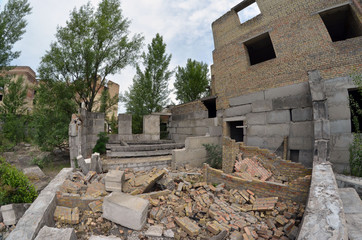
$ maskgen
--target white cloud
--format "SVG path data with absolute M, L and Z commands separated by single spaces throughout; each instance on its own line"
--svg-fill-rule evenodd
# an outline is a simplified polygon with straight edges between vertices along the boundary
M 172 60 L 170 65 L 170 69 L 174 69 L 179 65 L 185 65 L 187 58 L 190 58 L 212 64 L 213 39 L 211 29 L 211 23 L 228 11 L 242 0 L 181 0 L 177 1 L 165 0 L 122 0 L 121 5 L 124 16 L 131 20 L 130 30 L 132 35 L 136 33 L 142 33 L 145 37 L 145 49 L 157 32 L 163 36 L 167 46 L 167 53 L 172 53 Z M 55 40 L 56 27 L 59 25 L 64 26 L 65 22 L 69 19 L 69 13 L 76 7 L 86 4 L 88 0 L 28 0 L 33 8 L 32 14 L 27 18 L 28 22 L 27 31 L 22 40 L 15 45 L 16 50 L 22 50 L 22 55 L 13 64 L 30 66 L 36 71 L 41 58 L 49 47 L 50 43 Z M 119 73 L 108 78 L 120 84 L 121 91 L 126 91 L 131 84 L 135 72 L 132 67 L 128 67 Z M 96 7 L 100 0 L 91 0 L 92 4 Z M 0 4 L 3 5 L 4 0 L 0 0 Z M 173 83 L 170 83 L 170 88 L 173 88 Z

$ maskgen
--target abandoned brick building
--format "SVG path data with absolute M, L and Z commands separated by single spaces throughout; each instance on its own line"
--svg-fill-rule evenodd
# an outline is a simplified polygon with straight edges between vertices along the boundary
M 176 106 L 172 110 L 170 128 L 171 138 L 177 142 L 183 142 L 187 137 L 208 135 L 217 137 L 228 136 L 247 145 L 265 148 L 274 151 L 282 145 L 285 138 L 287 142 L 288 159 L 312 167 L 313 156 L 329 159 L 336 171 L 342 171 L 347 168 L 349 156 L 348 148 L 353 139 L 349 95 L 354 94 L 356 88 L 350 75 L 361 73 L 362 59 L 362 9 L 361 2 L 357 0 L 306 0 L 292 1 L 244 0 L 212 24 L 215 49 L 213 53 L 213 64 L 211 68 L 212 80 L 212 97 Z M 237 13 L 256 2 L 260 10 L 260 14 L 245 22 L 241 23 Z

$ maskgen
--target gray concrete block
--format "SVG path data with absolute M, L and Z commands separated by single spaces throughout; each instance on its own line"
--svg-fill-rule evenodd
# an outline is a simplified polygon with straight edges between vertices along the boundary
M 24 175 L 25 175 L 30 179 L 39 179 L 37 180 L 41 179 L 46 178 L 46 176 L 42 170 L 37 166 L 33 167 L 31 167 L 23 169 L 23 171 Z
M 266 125 L 265 130 L 265 135 L 268 136 L 289 136 L 290 127 L 289 124 L 268 124 L 270 125 Z
M 246 140 L 243 141 L 246 141 L 246 145 L 251 146 L 257 146 L 261 147 L 264 146 L 264 139 L 262 137 L 254 136 L 245 136 Z
M 313 102 L 313 119 L 317 120 L 322 119 L 328 119 L 328 109 L 327 102 L 325 101 L 316 101 L 318 102 Z
M 272 101 L 268 100 L 267 101 L 265 100 L 258 100 L 260 101 L 256 101 L 252 103 L 252 112 L 265 112 L 270 111 L 274 108 L 273 107 Z
M 264 138 L 264 142 L 262 146 L 260 147 L 270 149 L 271 151 L 275 151 L 276 149 L 282 145 L 284 138 L 281 136 L 277 136 L 273 137 L 266 137 Z
M 351 133 L 351 121 L 349 120 L 333 120 L 335 121 L 330 121 L 330 131 L 331 135 L 333 135 L 343 133 Z
M 310 137 L 289 137 L 288 140 L 288 147 L 292 149 L 303 150 L 313 150 L 314 146 L 314 138 Z
M 204 149 L 203 143 L 204 144 L 219 144 L 219 140 L 220 141 L 218 137 L 202 136 L 198 136 L 200 137 L 188 137 L 185 142 L 185 148 L 188 149 Z
M 131 135 L 132 133 L 132 115 L 130 114 L 119 114 L 118 117 L 118 134 L 121 135 Z
M 190 129 L 192 130 L 191 134 L 194 136 L 205 136 L 206 133 L 208 133 L 208 128 L 206 127 L 197 127 Z
M 333 147 L 330 151 L 330 162 L 334 164 L 345 164 L 345 167 L 346 169 L 348 165 L 349 167 L 349 159 L 350 153 L 348 149 L 333 149 Z
M 314 152 L 313 161 L 316 162 L 325 162 L 329 161 L 330 151 L 329 144 L 329 140 L 315 140 L 314 148 Z
M 310 91 L 312 98 L 313 101 L 320 101 L 326 99 L 325 92 L 325 86 L 323 81 L 318 70 L 316 70 L 308 72 L 309 82 Z
M 201 167 L 206 161 L 206 155 L 207 153 L 204 147 L 200 148 L 188 149 L 177 149 L 172 151 L 172 167 L 174 168 L 178 166 L 184 166 L 182 165 L 188 164 L 193 167 Z
M 339 77 L 326 80 L 324 82 L 326 90 L 326 94 L 331 93 L 337 90 L 340 90 L 354 88 L 356 87 L 354 83 L 352 78 L 348 76 L 344 77 Z
M 302 94 L 308 94 L 309 92 L 309 88 L 308 83 L 304 82 L 304 83 L 295 84 L 277 88 L 267 89 L 265 92 L 265 100 L 270 100 L 282 97 L 292 96 Z
M 184 134 L 191 135 L 192 133 L 192 128 L 188 127 L 180 127 L 178 128 L 177 129 L 177 133 L 180 134 Z
M 268 112 L 266 116 L 267 123 L 271 124 L 278 123 L 286 123 L 290 122 L 290 111 L 288 110 L 278 110 L 276 111 Z
M 329 116 L 329 120 L 340 120 L 349 119 L 351 118 L 351 114 L 350 110 L 349 105 L 339 104 L 341 105 L 329 105 L 328 110 Z
M 246 115 L 246 120 L 248 125 L 262 125 L 266 124 L 266 113 L 250 113 Z
M 229 108 L 225 110 L 224 118 L 225 117 L 242 116 L 247 114 L 251 112 L 251 104 L 246 104 L 248 105 L 245 105 L 234 107 Z
M 349 103 L 349 99 L 348 92 L 347 88 L 338 89 L 334 88 L 332 90 L 331 88 L 329 92 L 328 89 L 326 93 L 328 104 L 331 105 L 340 105 L 340 104 L 344 105 L 348 105 Z
M 94 235 L 90 237 L 89 240 L 121 240 L 123 239 L 113 236 L 94 236 Z M 133 239 L 130 237 L 128 237 L 128 239 Z
M 264 92 L 262 91 L 258 91 L 260 92 L 250 93 L 252 94 L 247 94 L 232 98 L 229 99 L 229 105 L 232 106 L 237 106 L 251 103 L 255 101 L 262 100 L 264 100 Z
M 328 120 L 324 120 L 324 119 L 322 120 L 318 120 L 314 121 L 314 138 L 317 139 L 330 139 L 330 121 Z
M 160 116 L 158 115 L 146 115 L 144 116 L 143 117 L 143 132 L 144 134 L 155 135 L 159 135 L 160 133 Z
M 299 155 L 299 162 L 304 166 L 308 168 L 312 168 L 313 166 L 313 150 L 300 150 Z
M 311 107 L 305 107 L 307 108 L 302 108 L 292 109 L 292 121 L 295 122 L 305 121 L 309 121 L 313 120 L 313 116 L 312 109 Z
M 103 207 L 103 218 L 107 219 L 123 226 L 136 230 L 141 230 L 146 222 L 148 211 L 149 201 L 141 198 L 120 192 L 114 192 L 104 198 Z
M 248 126 L 246 130 L 246 134 L 249 136 L 258 136 L 260 137 L 265 136 L 265 128 L 267 128 L 263 125 L 251 125 L 249 126 Z
M 211 136 L 222 136 L 222 127 L 220 126 L 216 127 L 210 127 L 209 126 L 208 131 L 210 135 Z
M 313 122 L 298 122 L 296 123 L 291 123 L 290 126 L 290 137 L 314 137 L 314 133 Z
M 122 192 L 122 187 L 124 182 L 125 174 L 124 176 L 124 171 L 116 170 L 111 170 L 106 174 L 105 179 L 105 187 L 106 191 L 117 191 Z
M 18 221 L 23 215 L 25 211 L 25 209 L 24 204 L 20 203 L 21 204 L 10 204 L 1 206 L 1 211 L 3 219 L 5 225 L 9 226 L 11 225 L 15 225 Z
M 346 133 L 344 134 L 332 135 L 330 139 L 331 148 L 336 149 L 343 150 L 349 149 L 350 144 L 352 144 L 353 140 L 353 134 L 351 133 Z
M 77 240 L 77 238 L 75 232 L 73 228 L 60 228 L 62 229 L 57 228 L 53 228 L 46 226 L 44 226 L 39 232 L 35 240 L 50 240 L 48 239 L 55 240 Z
M 301 108 L 310 107 L 312 106 L 312 103 L 311 98 L 309 94 L 300 94 L 302 95 L 285 96 L 287 97 L 277 98 L 272 100 L 272 107 L 274 110 L 285 109 Z

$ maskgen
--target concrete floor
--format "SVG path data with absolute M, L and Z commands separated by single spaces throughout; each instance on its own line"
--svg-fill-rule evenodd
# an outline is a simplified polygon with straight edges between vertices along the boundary
M 362 202 L 356 191 L 352 188 L 339 188 L 340 197 L 341 197 L 346 218 L 348 230 L 348 236 L 350 240 L 362 240 Z

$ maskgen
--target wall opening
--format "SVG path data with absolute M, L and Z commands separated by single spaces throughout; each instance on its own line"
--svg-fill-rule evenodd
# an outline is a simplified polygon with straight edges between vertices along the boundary
M 299 150 L 290 150 L 290 160 L 293 162 L 299 162 Z
M 357 37 L 362 35 L 362 30 L 361 23 L 349 4 L 344 6 L 339 7 L 320 13 L 320 15 L 326 27 L 333 42 L 345 40 L 351 38 Z
M 211 98 L 213 99 L 204 100 L 203 103 L 208 110 L 208 118 L 215 118 L 217 116 L 216 103 L 216 98 Z
M 260 14 L 261 12 L 256 2 L 254 1 L 248 1 L 248 3 L 246 4 L 241 5 L 237 5 L 234 9 L 237 13 L 241 24 L 249 20 L 254 18 Z
M 249 57 L 250 63 L 250 65 L 254 65 L 271 59 L 276 58 L 276 56 L 271 39 L 269 35 L 269 33 L 265 33 L 244 43 L 247 49 Z
M 243 121 L 230 121 L 232 122 L 228 122 L 229 131 L 230 135 L 230 138 L 233 139 L 237 142 L 243 142 L 244 140 L 244 126 Z
M 0 94 L 0 103 L 3 99 L 3 95 Z
M 360 113 L 359 115 L 359 110 L 362 109 L 362 101 L 361 92 L 356 89 L 349 89 L 348 91 L 350 104 L 351 120 L 351 129 L 353 133 L 361 132 L 362 128 L 362 116 Z

